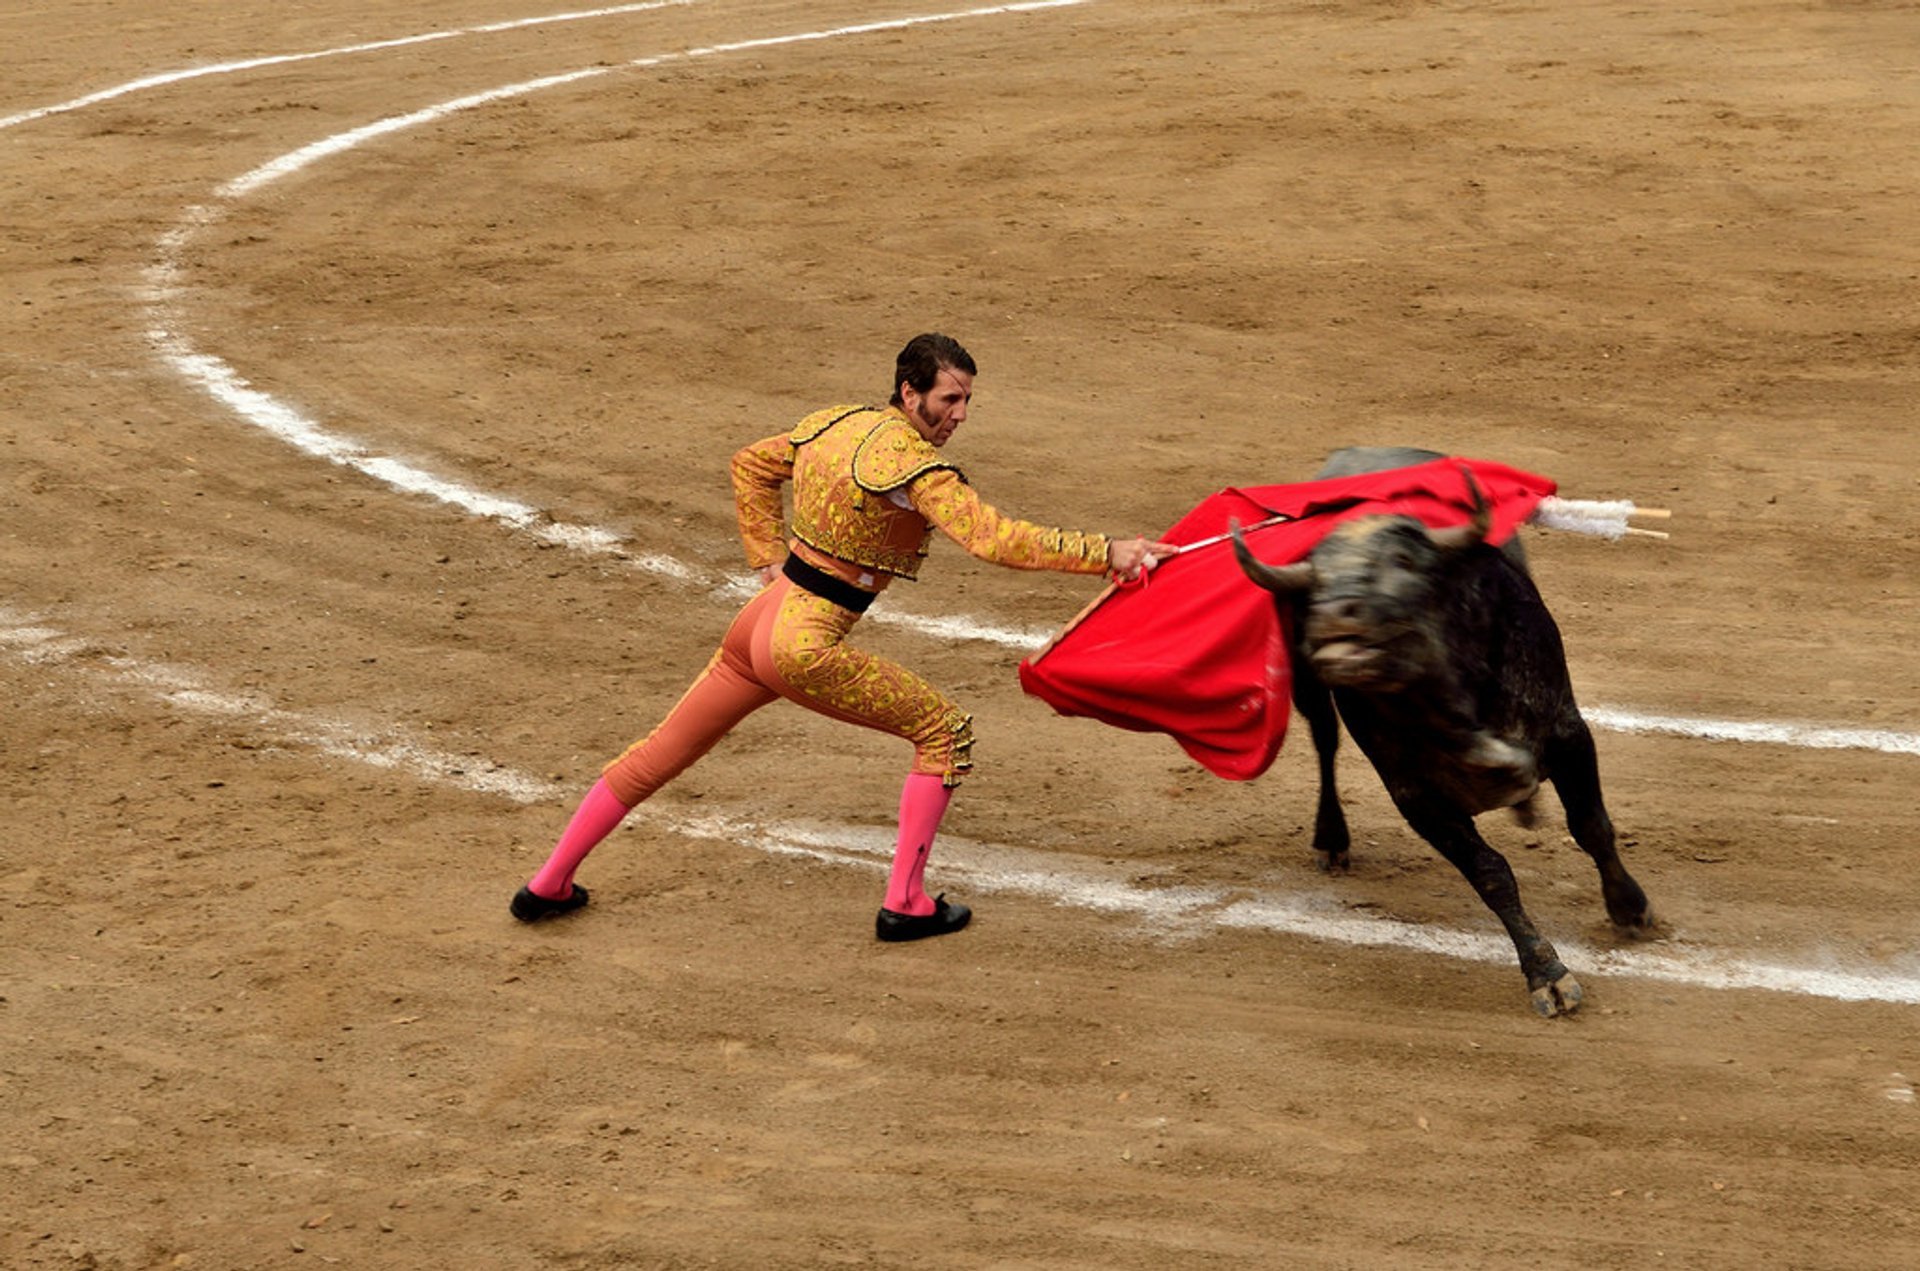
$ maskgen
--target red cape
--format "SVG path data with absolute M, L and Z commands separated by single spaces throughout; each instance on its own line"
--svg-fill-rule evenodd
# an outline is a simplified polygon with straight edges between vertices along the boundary
M 1176 556 L 1152 570 L 1147 584 L 1110 587 L 1044 648 L 1019 664 L 1021 686 L 1063 715 L 1092 717 L 1129 730 L 1168 733 L 1195 761 L 1222 778 L 1245 781 L 1265 772 L 1279 752 L 1288 724 L 1291 680 L 1285 640 L 1271 594 L 1250 581 L 1236 563 L 1230 541 L 1219 541 Z M 1491 462 L 1445 459 L 1380 473 L 1302 483 L 1222 490 L 1206 499 L 1159 538 L 1182 546 L 1225 534 L 1234 519 L 1245 529 L 1279 515 L 1291 519 L 1246 532 L 1246 542 L 1259 558 L 1278 565 L 1303 559 L 1325 533 L 1346 520 L 1377 514 L 1408 514 L 1437 529 L 1470 521 L 1474 503 L 1460 469 L 1470 469 L 1492 508 L 1491 543 L 1503 543 L 1557 485 L 1546 478 Z

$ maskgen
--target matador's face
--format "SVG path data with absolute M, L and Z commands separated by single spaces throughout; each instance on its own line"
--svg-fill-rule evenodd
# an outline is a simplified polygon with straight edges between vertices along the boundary
M 973 377 L 965 372 L 951 368 L 941 368 L 933 384 L 924 395 L 903 382 L 901 388 L 904 413 L 920 435 L 936 447 L 942 446 L 966 419 L 972 392 Z

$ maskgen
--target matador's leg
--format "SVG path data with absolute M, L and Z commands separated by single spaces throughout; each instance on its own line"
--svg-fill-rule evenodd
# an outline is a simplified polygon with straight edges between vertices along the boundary
M 776 603 L 768 590 L 747 605 L 731 626 L 720 649 L 659 726 L 608 765 L 571 818 L 546 863 L 515 899 L 512 912 L 528 922 L 584 905 L 587 891 L 572 882 L 577 867 L 632 809 L 705 754 L 744 717 L 779 695 L 755 678 L 746 644 L 759 611 Z
M 773 613 L 765 614 L 753 645 L 756 674 L 790 698 L 822 714 L 902 737 L 915 745 L 914 761 L 902 789 L 895 856 L 876 931 L 883 940 L 907 940 L 958 930 L 971 917 L 967 908 L 930 897 L 924 892 L 924 873 L 932 842 L 958 781 L 971 767 L 972 719 L 944 694 L 903 666 L 846 644 L 843 639 L 859 615 L 796 588 Z
M 859 615 L 795 587 L 777 607 L 761 612 L 752 644 L 754 676 L 798 703 L 827 716 L 901 737 L 914 746 L 913 772 L 938 776 L 946 786 L 955 786 L 971 768 L 972 718 L 945 694 L 908 668 L 843 642 Z

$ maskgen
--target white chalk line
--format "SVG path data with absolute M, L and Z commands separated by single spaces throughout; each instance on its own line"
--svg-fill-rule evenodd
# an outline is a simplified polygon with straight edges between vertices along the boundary
M 939 844 L 939 872 L 984 893 L 1019 893 L 1106 915 L 1138 918 L 1154 933 L 1171 936 L 1204 934 L 1209 929 L 1257 931 L 1355 947 L 1403 949 L 1507 967 L 1516 961 L 1512 943 L 1497 931 L 1462 931 L 1348 910 L 1340 899 L 1327 894 L 1267 893 L 1244 887 L 1190 886 L 1167 889 L 1144 888 L 1118 875 L 1103 876 L 1084 858 L 985 844 L 943 834 Z M 1575 969 L 1713 989 L 1763 989 L 1846 1001 L 1920 1004 L 1920 974 L 1914 968 L 1861 971 L 1843 966 L 1837 958 L 1821 968 L 1725 956 L 1669 938 L 1657 948 L 1595 948 L 1578 940 L 1554 939 L 1563 960 Z M 721 813 L 680 819 L 673 828 L 683 834 L 882 872 L 890 867 L 894 844 L 891 832 L 797 823 L 762 823 Z
M 272 55 L 158 73 L 49 106 L 36 108 L 0 118 L 0 130 L 79 110 L 147 90 L 169 86 L 196 79 L 332 57 L 375 52 L 476 35 L 493 34 L 546 25 L 635 14 L 672 7 L 689 7 L 700 0 L 651 0 L 647 2 L 504 21 L 444 31 L 436 31 L 300 53 Z
M 333 432 L 298 409 L 250 385 L 220 359 L 196 352 L 175 333 L 157 325 L 148 335 L 162 359 L 172 370 L 251 424 L 310 455 L 353 470 L 392 489 L 428 498 L 480 519 L 492 521 L 544 543 L 619 561 L 628 567 L 663 580 L 704 590 L 721 602 L 737 605 L 752 596 L 760 584 L 754 575 L 715 572 L 661 553 L 640 549 L 614 529 L 555 520 L 534 505 L 438 476 L 402 459 L 376 452 L 356 441 Z M 1053 633 L 1048 629 L 1014 629 L 963 616 L 920 615 L 878 609 L 869 618 L 936 639 L 976 639 L 1027 652 L 1041 646 Z
M 278 747 L 315 752 L 398 773 L 411 778 L 530 803 L 553 797 L 554 784 L 517 773 L 476 754 L 456 755 L 427 745 L 393 727 L 298 713 L 278 708 L 263 694 L 230 692 L 211 686 L 187 668 L 145 661 L 114 652 L 102 642 L 71 634 L 0 604 L 0 650 L 26 666 L 57 666 L 70 677 L 89 678 L 106 690 L 119 694 L 138 693 L 185 713 L 243 722 Z
M 1592 726 L 1623 733 L 1659 733 L 1716 741 L 1785 745 L 1811 749 L 1869 750 L 1892 754 L 1920 755 L 1920 735 L 1879 729 L 1770 722 L 1747 722 L 1723 720 L 1666 718 L 1629 710 L 1603 706 L 1582 709 L 1582 714 Z
M 288 153 L 223 185 L 217 193 L 228 199 L 239 199 L 323 159 L 356 147 L 362 142 L 447 118 L 456 113 L 625 70 L 654 68 L 679 62 L 746 51 L 885 32 L 969 19 L 1077 6 L 1091 0 L 1026 0 L 1014 3 L 897 18 L 821 30 L 743 40 L 633 59 L 621 64 L 589 67 L 513 84 L 454 99 L 404 115 L 394 116 L 329 137 Z
M 1077 854 L 1018 848 L 944 834 L 939 845 L 939 874 L 980 893 L 1020 894 L 1069 908 L 1138 921 L 1149 935 L 1161 938 L 1198 937 L 1212 930 L 1253 931 L 1357 947 L 1394 948 L 1501 966 L 1513 964 L 1513 946 L 1500 934 L 1449 929 L 1353 911 L 1331 894 L 1272 893 L 1241 886 L 1142 887 L 1123 875 L 1133 866 L 1106 866 Z M 140 661 L 48 624 L 43 617 L 0 606 L 0 653 L 28 666 L 58 665 L 116 694 L 139 694 L 181 713 L 243 723 L 277 748 L 311 751 L 421 780 L 532 805 L 556 798 L 556 784 L 481 758 L 427 745 L 402 730 L 304 714 L 278 707 L 263 694 L 222 691 L 182 668 Z M 1670 939 L 1657 948 L 1601 949 L 1562 939 L 1556 946 L 1575 971 L 1624 976 L 1716 989 L 1761 989 L 1844 1001 L 1920 1004 L 1920 976 L 1910 969 L 1856 970 L 1839 964 L 1812 966 L 1726 957 Z M 682 835 L 881 874 L 893 856 L 892 830 L 803 821 L 771 822 L 746 814 L 707 811 L 676 814 L 657 801 L 639 809 L 631 820 Z

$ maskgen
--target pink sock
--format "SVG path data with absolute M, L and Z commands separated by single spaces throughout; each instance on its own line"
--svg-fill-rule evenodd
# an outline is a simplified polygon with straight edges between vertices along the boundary
M 954 792 L 939 776 L 915 773 L 908 776 L 903 786 L 899 814 L 899 835 L 884 904 L 886 909 L 899 913 L 921 916 L 932 913 L 936 905 L 923 891 L 923 876 L 932 842 Z
M 617 826 L 630 809 L 614 796 L 605 780 L 601 778 L 588 792 L 571 818 L 547 861 L 527 886 L 534 894 L 550 900 L 564 899 L 572 894 L 573 873 L 591 850 Z

